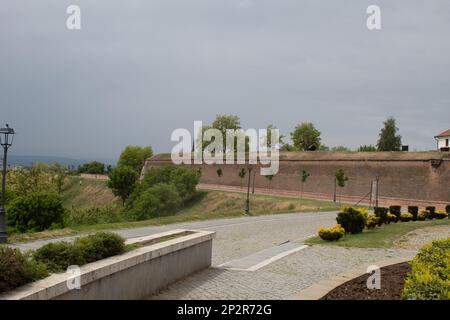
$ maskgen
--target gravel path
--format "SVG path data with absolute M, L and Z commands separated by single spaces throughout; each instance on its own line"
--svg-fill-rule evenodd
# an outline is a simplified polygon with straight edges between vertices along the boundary
M 425 227 L 427 228 L 417 229 L 412 231 L 403 236 L 395 243 L 395 247 L 398 248 L 413 250 L 417 250 L 425 244 L 437 239 L 445 239 L 450 238 L 450 226 L 441 225 L 443 226 Z

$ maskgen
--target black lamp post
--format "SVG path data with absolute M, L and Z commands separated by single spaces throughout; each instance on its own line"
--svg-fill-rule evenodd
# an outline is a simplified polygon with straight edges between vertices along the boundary
M 0 207 L 0 243 L 7 243 L 6 220 L 5 202 L 6 200 L 5 196 L 6 190 L 6 180 L 7 160 L 7 156 L 8 148 L 12 145 L 14 138 L 15 131 L 6 124 L 6 127 L 0 129 L 0 144 L 4 150 L 3 160 L 2 181 L 2 185 Z

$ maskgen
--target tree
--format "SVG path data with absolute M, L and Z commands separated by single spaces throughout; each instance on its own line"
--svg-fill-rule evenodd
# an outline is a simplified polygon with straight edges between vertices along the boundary
M 274 174 L 268 174 L 270 175 L 265 175 L 265 178 L 269 181 L 268 190 L 270 190 L 272 179 L 273 181 Z
M 223 172 L 221 168 L 218 168 L 216 171 L 217 174 L 219 178 L 223 175 Z
M 377 145 L 378 151 L 401 151 L 401 136 L 397 134 L 398 130 L 396 126 L 396 121 L 393 117 L 389 117 L 384 123 L 384 127 L 380 130 L 379 139 Z
M 278 128 L 271 124 L 269 124 L 266 129 L 267 131 L 267 136 L 265 140 L 264 142 L 263 140 L 263 144 L 266 144 L 268 148 L 271 148 L 272 146 L 272 129 L 276 129 Z M 278 137 L 274 137 L 274 140 L 277 141 L 279 146 L 284 146 L 285 144 L 284 140 L 285 136 L 279 133 L 278 132 Z
M 377 151 L 377 148 L 375 146 L 371 145 L 363 145 L 358 148 L 358 152 L 373 152 Z
M 133 169 L 140 174 L 144 164 L 145 160 L 151 157 L 154 154 L 151 146 L 144 147 L 128 145 L 122 152 L 118 161 L 118 166 L 125 166 L 129 167 Z
M 300 173 L 301 180 L 301 184 L 300 197 L 301 198 L 303 190 L 303 186 L 306 182 L 309 177 L 310 177 L 310 173 L 305 170 L 302 170 Z
M 138 177 L 138 174 L 135 169 L 127 166 L 119 166 L 111 171 L 109 175 L 108 187 L 111 189 L 114 195 L 119 197 L 122 199 L 123 205 L 125 202 L 134 190 L 135 188 Z
M 83 164 L 78 167 L 78 171 L 79 173 L 96 174 L 104 174 L 105 170 L 105 164 L 97 161 L 93 161 L 88 163 Z
M 243 179 L 244 179 L 246 174 L 246 170 L 245 168 L 241 168 L 239 172 L 238 173 L 238 174 L 241 179 L 241 187 L 242 189 Z
M 53 181 L 55 185 L 58 194 L 60 194 L 65 181 L 67 176 L 67 169 L 59 163 L 56 162 L 49 166 L 49 170 L 52 175 L 53 175 Z
M 291 135 L 292 140 L 295 148 L 301 151 L 316 150 L 320 147 L 320 143 L 321 139 L 320 137 L 321 133 L 316 129 L 312 123 L 302 123 L 297 125 Z
M 336 146 L 331 148 L 331 151 L 336 152 L 347 152 L 351 151 L 350 149 L 344 146 L 343 146 L 339 145 L 341 146 Z
M 334 198 L 334 202 L 336 202 L 336 198 L 337 194 L 336 186 L 338 186 L 342 188 L 345 187 L 346 181 L 348 181 L 348 177 L 345 174 L 344 170 L 342 169 L 338 169 L 335 174 L 335 179 Z

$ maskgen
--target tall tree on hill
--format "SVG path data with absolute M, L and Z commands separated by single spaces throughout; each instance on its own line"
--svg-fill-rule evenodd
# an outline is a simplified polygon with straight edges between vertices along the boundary
M 320 139 L 321 132 L 316 129 L 312 123 L 302 123 L 297 125 L 291 135 L 292 140 L 295 148 L 298 150 L 302 151 L 315 150 L 319 149 L 320 145 L 321 137 Z
M 153 151 L 150 146 L 144 147 L 128 145 L 122 152 L 118 161 L 118 167 L 122 167 L 124 166 L 129 167 L 135 170 L 139 175 L 143 167 L 145 160 L 149 158 L 153 155 Z
M 389 117 L 384 123 L 384 127 L 380 130 L 379 139 L 377 145 L 378 151 L 401 151 L 401 135 L 397 134 L 398 133 L 398 129 L 396 125 L 396 121 L 393 117 Z

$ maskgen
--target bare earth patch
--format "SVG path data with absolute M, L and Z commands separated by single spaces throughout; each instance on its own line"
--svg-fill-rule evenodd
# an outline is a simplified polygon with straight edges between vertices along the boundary
M 438 226 L 428 227 L 423 228 L 414 230 L 404 235 L 394 242 L 394 247 L 397 248 L 413 250 L 417 250 L 425 244 L 430 242 L 433 240 L 450 238 L 450 227 L 447 225 Z

